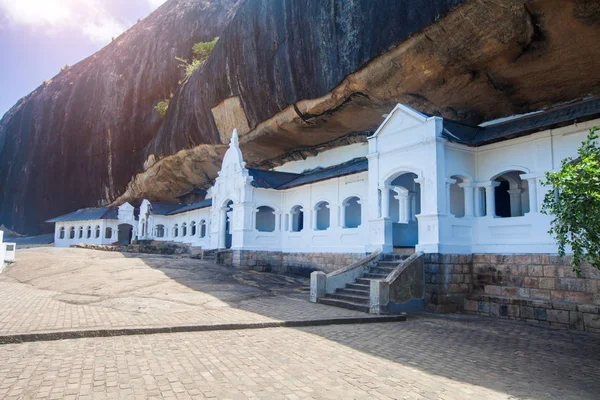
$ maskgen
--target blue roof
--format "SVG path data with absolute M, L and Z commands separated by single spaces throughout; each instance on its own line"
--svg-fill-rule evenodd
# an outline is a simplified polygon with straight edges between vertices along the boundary
M 182 205 L 180 204 L 181 207 L 176 209 L 172 211 L 165 215 L 173 215 L 182 213 L 195 210 L 206 208 L 212 206 L 212 199 L 208 199 L 202 201 L 193 203 L 188 205 Z
M 153 213 L 157 215 L 167 215 L 175 210 L 184 206 L 184 204 L 178 203 L 169 203 L 155 202 L 151 202 L 151 205 Z
M 253 168 L 248 168 L 249 175 L 254 178 L 251 185 L 257 188 L 272 189 L 276 189 L 281 186 L 301 176 L 300 174 L 288 173 L 276 171 L 255 169 Z
M 368 170 L 368 161 L 366 157 L 359 157 L 361 158 L 356 158 L 345 163 L 326 168 L 323 168 L 304 173 L 297 178 L 278 187 L 277 189 L 281 190 L 317 182 L 343 176 L 354 174 Z
M 264 170 L 249 168 L 249 173 L 253 178 L 252 185 L 257 188 L 272 189 L 280 190 L 308 184 L 361 172 L 368 170 L 368 160 L 364 157 L 360 157 L 349 161 L 345 163 L 326 168 L 321 168 L 300 174 L 288 173 L 276 171 Z
M 114 220 L 118 219 L 118 207 L 101 207 L 99 208 L 87 208 L 78 210 L 46 221 L 48 223 L 67 222 L 74 221 L 105 220 Z
M 479 126 L 472 126 L 454 121 L 444 119 L 444 135 L 450 140 L 472 146 L 477 146 L 522 136 L 549 129 L 568 125 L 574 122 L 583 122 L 600 117 L 600 98 L 597 97 L 548 109 L 541 112 L 494 124 L 483 127 Z

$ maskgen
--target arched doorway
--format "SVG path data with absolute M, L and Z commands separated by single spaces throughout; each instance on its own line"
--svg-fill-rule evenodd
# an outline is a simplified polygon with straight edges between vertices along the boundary
M 233 201 L 227 200 L 222 210 L 223 215 L 224 213 L 223 219 L 224 223 L 223 224 L 222 235 L 224 235 L 223 239 L 223 243 L 225 248 L 229 249 L 232 247 L 233 217 Z
M 420 185 L 414 181 L 419 177 L 413 173 L 402 173 L 391 180 L 389 184 L 386 188 L 389 192 L 389 215 L 392 225 L 392 243 L 394 248 L 410 248 L 415 247 L 418 243 L 418 222 L 416 217 L 421 211 L 421 190 Z
M 118 243 L 121 245 L 126 245 L 131 244 L 131 243 L 133 236 L 133 226 L 129 224 L 122 224 L 118 225 Z
M 495 212 L 494 216 L 501 218 L 507 218 L 524 216 L 529 210 L 529 189 L 527 180 L 521 179 L 520 175 L 526 173 L 522 171 L 508 171 L 496 176 L 493 180 L 497 185 L 494 190 L 494 200 Z

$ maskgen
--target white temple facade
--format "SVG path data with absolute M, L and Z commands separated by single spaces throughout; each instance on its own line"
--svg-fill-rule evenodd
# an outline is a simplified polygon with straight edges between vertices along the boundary
M 552 114 L 542 113 L 478 127 L 469 126 L 426 115 L 399 104 L 388 115 L 368 141 L 326 151 L 302 161 L 293 161 L 269 171 L 247 168 L 235 130 L 219 174 L 204 200 L 190 204 L 167 204 L 144 200 L 134 224 L 133 206 L 125 205 L 127 216 L 121 219 L 121 208 L 117 219 L 103 219 L 81 222 L 56 220 L 56 246 L 68 245 L 76 242 L 113 243 L 117 237 L 106 238 L 105 231 L 110 228 L 114 234 L 123 223 L 131 224 L 133 239 L 180 242 L 208 249 L 224 249 L 294 253 L 366 253 L 378 250 L 391 253 L 394 248 L 407 247 L 428 253 L 457 254 L 486 253 L 557 253 L 555 241 L 548 233 L 551 217 L 541 213 L 543 198 L 550 188 L 542 184 L 546 172 L 558 169 L 563 158 L 576 155 L 576 151 L 592 126 L 600 125 L 599 118 L 577 123 L 572 113 Z M 100 237 L 93 234 L 100 228 Z

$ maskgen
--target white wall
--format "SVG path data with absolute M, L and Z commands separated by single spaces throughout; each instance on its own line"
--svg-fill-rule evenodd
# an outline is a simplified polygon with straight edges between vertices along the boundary
M 442 251 L 448 253 L 555 253 L 557 249 L 554 239 L 547 233 L 550 227 L 551 216 L 540 213 L 545 193 L 550 189 L 541 183 L 545 178 L 545 173 L 560 168 L 560 162 L 567 157 L 576 157 L 577 148 L 586 137 L 591 127 L 599 125 L 600 119 L 553 130 L 548 130 L 523 137 L 475 148 L 450 143 L 446 143 L 446 173 L 449 177 L 455 175 L 466 177 L 472 185 L 481 187 L 487 185 L 496 176 L 509 170 L 518 170 L 526 173 L 520 177 L 532 179 L 523 184 L 524 190 L 521 196 L 523 209 L 527 212 L 524 216 L 505 218 L 494 218 L 490 215 L 484 216 L 466 216 L 462 218 L 448 216 L 443 226 Z M 464 195 L 472 199 L 476 203 L 473 193 L 465 191 Z

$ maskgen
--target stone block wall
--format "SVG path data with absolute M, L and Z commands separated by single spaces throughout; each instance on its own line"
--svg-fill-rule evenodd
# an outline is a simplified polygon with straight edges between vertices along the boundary
M 514 319 L 572 329 L 600 332 L 600 271 L 588 265 L 584 266 L 582 274 L 578 277 L 570 265 L 570 257 L 560 257 L 555 255 L 533 254 L 520 254 L 506 255 L 498 254 L 452 255 L 428 254 L 425 258 L 425 271 L 426 287 L 425 304 L 427 310 L 437 312 L 464 312 L 501 318 Z
M 294 274 L 309 277 L 311 272 L 318 271 L 322 271 L 328 273 L 350 265 L 359 260 L 365 257 L 366 253 L 288 253 L 264 251 L 235 250 L 227 252 L 219 252 L 217 256 L 217 263 L 231 265 L 242 268 L 246 268 L 259 271 Z M 231 260 L 224 254 L 227 253 L 231 255 Z
M 581 276 L 577 276 L 570 265 L 570 257 L 561 257 L 554 255 L 524 254 L 526 255 L 473 255 L 473 270 L 474 292 L 464 303 L 464 312 L 503 318 L 514 319 L 572 329 L 600 332 L 600 271 L 589 265 L 583 266 Z
M 430 254 L 425 254 L 425 308 L 429 311 L 447 313 L 461 311 L 464 300 L 473 292 L 472 256 L 468 255 Z

